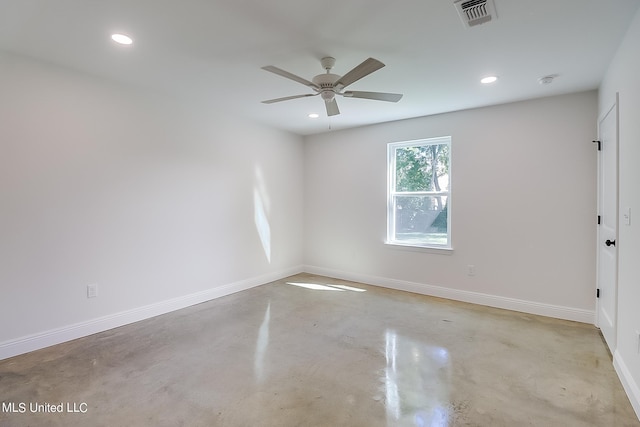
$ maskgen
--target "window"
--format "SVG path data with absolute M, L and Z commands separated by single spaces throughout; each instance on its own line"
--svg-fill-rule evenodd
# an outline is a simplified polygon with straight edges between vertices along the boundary
M 441 248 L 451 249 L 450 208 L 450 148 L 451 140 L 449 136 L 413 141 L 392 143 L 388 144 L 388 212 L 387 243 L 410 246 Z

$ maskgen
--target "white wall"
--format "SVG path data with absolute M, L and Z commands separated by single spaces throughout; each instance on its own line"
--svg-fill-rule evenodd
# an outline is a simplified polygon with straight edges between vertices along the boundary
M 640 158 L 640 56 L 637 49 L 640 44 L 640 10 L 636 15 L 600 87 L 599 110 L 601 116 L 614 103 L 616 92 L 619 92 L 619 209 L 621 215 L 624 209 L 631 208 L 632 212 L 631 225 L 625 226 L 621 216 L 617 245 L 619 251 L 618 290 L 618 314 L 617 349 L 613 349 L 615 365 L 639 418 L 640 416 L 640 356 L 639 352 L 640 308 L 640 172 L 638 165 Z
M 189 303 L 255 285 L 299 270 L 302 263 L 302 138 L 260 126 L 213 111 L 15 56 L 4 54 L 0 55 L 0 266 L 0 358 L 31 348 L 17 345 L 48 334 L 69 338 L 99 329 L 99 325 L 73 334 L 68 331 L 85 323 L 166 301 L 197 295 Z M 269 224 L 268 258 L 255 223 L 256 212 L 262 212 L 263 222 Z M 86 285 L 98 283 L 100 296 L 92 300 L 86 298 Z M 114 326 L 114 321 L 101 323 L 103 327 Z M 52 343 L 40 340 L 31 347 Z M 157 310 L 147 310 L 144 314 L 157 314 Z M 120 320 L 137 320 L 134 315 Z M 264 208 L 255 210 L 256 201 Z
M 307 137 L 305 143 L 305 262 L 311 271 L 424 293 L 588 322 L 594 321 L 595 280 L 596 151 L 591 141 L 596 136 L 597 94 L 592 91 L 382 124 Z M 386 146 L 388 142 L 443 136 L 452 135 L 452 255 L 403 250 L 383 244 L 386 230 Z M 476 275 L 471 277 L 466 274 L 468 264 L 476 265 Z

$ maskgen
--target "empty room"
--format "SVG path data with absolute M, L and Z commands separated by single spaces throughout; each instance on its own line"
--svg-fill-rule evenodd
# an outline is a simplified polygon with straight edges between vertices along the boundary
M 379 0 L 274 1 L 172 0 L 2 0 L 0 14 L 0 426 L 640 426 L 640 207 L 640 3 L 636 0 L 428 0 L 393 3 Z

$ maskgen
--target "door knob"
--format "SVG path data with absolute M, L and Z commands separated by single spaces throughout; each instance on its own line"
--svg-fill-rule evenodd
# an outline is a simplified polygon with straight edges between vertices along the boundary
M 605 242 L 606 246 L 608 246 L 608 247 L 613 245 L 614 247 L 615 245 L 615 240 L 608 240 L 608 238 Z

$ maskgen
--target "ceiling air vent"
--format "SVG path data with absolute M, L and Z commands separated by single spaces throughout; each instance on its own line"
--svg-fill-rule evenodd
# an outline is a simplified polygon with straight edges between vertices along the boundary
M 493 0 L 455 0 L 454 3 L 465 26 L 471 27 L 485 23 L 497 18 L 495 7 Z

